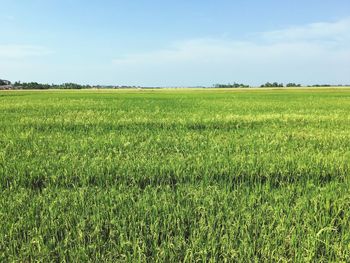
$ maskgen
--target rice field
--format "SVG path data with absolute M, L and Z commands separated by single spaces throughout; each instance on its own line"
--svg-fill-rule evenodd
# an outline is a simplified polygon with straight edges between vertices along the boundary
M 122 90 L 41 91 L 1 91 L 0 97 L 0 262 L 189 262 L 350 262 L 350 89 L 292 89 Z

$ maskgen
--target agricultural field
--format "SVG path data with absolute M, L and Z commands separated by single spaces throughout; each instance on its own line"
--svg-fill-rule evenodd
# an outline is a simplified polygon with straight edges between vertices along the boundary
M 64 261 L 69 262 L 218 262 L 350 262 L 350 89 L 304 89 L 282 89 L 134 90 L 28 91 L 1 91 L 0 97 L 0 262 Z

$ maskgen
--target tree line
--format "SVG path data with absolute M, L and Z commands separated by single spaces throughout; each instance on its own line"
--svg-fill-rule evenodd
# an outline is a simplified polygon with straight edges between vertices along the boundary
M 266 82 L 266 83 L 259 86 L 263 88 L 266 87 L 301 87 L 301 84 L 291 83 L 289 83 L 285 85 L 283 83 L 273 82 Z M 251 87 L 250 85 L 242 84 L 234 82 L 233 84 L 214 84 L 213 86 L 216 88 L 247 88 Z
M 266 83 L 259 86 L 259 87 L 263 88 L 267 87 L 269 88 L 288 87 L 303 87 L 301 84 L 295 83 L 289 83 L 285 84 L 276 82 L 266 82 Z M 228 83 L 230 84 L 214 84 L 213 87 L 216 88 L 247 88 L 252 87 L 252 86 L 244 84 L 234 83 L 232 84 Z M 305 87 L 333 87 L 337 86 L 340 87 L 349 87 L 350 85 L 346 85 L 340 84 L 336 85 L 326 84 L 315 84 L 311 85 L 306 85 Z
M 58 89 L 81 89 L 104 88 L 117 89 L 140 88 L 145 88 L 147 87 L 131 86 L 113 86 L 99 85 L 95 86 L 89 85 L 83 85 L 74 83 L 52 84 L 44 84 L 36 82 L 23 82 L 17 81 L 12 84 L 10 81 L 0 79 L 0 86 L 6 86 L 8 90 L 9 88 L 14 89 L 35 90 Z M 273 82 L 267 82 L 264 84 L 260 85 L 261 89 L 266 87 L 270 88 L 287 87 L 302 87 L 302 84 L 292 83 L 287 83 L 285 86 L 283 83 Z M 216 88 L 250 88 L 251 86 L 246 84 L 233 82 L 235 83 L 221 84 L 214 84 L 213 87 Z M 307 87 L 321 87 L 342 86 L 350 86 L 350 85 L 343 85 L 317 84 L 312 85 L 308 85 Z
M 95 86 L 89 85 L 84 85 L 73 83 L 53 84 L 44 84 L 36 82 L 23 82 L 17 81 L 12 84 L 8 81 L 6 85 L 10 85 L 14 88 L 12 89 L 35 90 L 58 89 L 82 89 L 103 88 L 138 88 L 135 86 L 117 86 L 97 85 L 93 85 Z M 4 82 L 0 82 L 0 86 L 6 84 L 1 84 Z

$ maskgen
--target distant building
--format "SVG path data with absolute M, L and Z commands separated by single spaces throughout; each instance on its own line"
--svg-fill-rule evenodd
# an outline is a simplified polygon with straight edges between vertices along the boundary
M 13 85 L 0 85 L 0 90 L 9 90 L 14 89 Z

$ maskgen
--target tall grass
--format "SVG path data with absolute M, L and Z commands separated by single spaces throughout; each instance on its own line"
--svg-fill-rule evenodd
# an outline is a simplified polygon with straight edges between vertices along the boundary
M 112 261 L 188 262 L 199 261 L 313 262 L 318 261 L 350 261 L 350 89 L 324 89 L 320 90 L 204 91 L 98 91 L 0 92 L 0 223 L 0 261 Z

